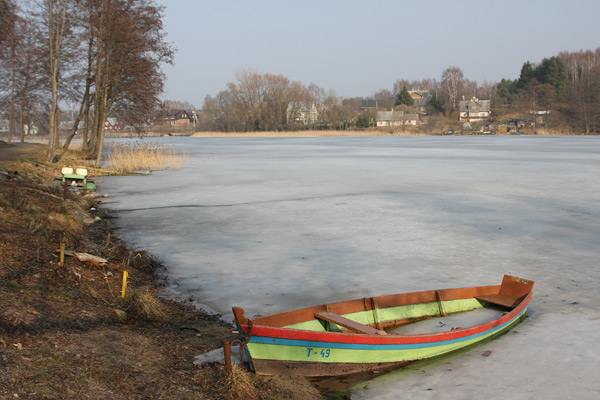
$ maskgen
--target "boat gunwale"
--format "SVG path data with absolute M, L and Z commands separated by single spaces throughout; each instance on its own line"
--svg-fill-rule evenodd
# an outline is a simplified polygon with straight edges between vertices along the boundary
M 532 298 L 534 292 L 529 292 L 514 308 L 499 317 L 480 324 L 457 328 L 449 331 L 413 334 L 408 335 L 399 333 L 383 335 L 348 332 L 337 332 L 333 331 L 325 332 L 256 324 L 252 323 L 250 337 L 270 337 L 280 339 L 303 340 L 310 340 L 316 342 L 382 344 L 414 344 L 459 339 L 488 331 L 505 324 L 515 319 L 526 309 Z M 248 324 L 239 324 L 243 331 L 247 332 Z
M 290 325 L 311 320 L 314 318 L 314 313 L 320 311 L 333 311 L 341 315 L 362 311 L 370 311 L 376 309 L 383 309 L 400 306 L 414 305 L 428 303 L 451 300 L 470 299 L 478 296 L 490 294 L 497 294 L 501 289 L 502 285 L 487 285 L 485 286 L 479 286 L 418 291 L 354 299 L 284 311 L 279 313 L 263 316 L 259 316 L 251 319 L 254 325 L 278 327 L 283 328 Z M 463 294 L 468 291 L 473 292 L 466 296 Z M 303 319 L 298 318 L 303 315 Z

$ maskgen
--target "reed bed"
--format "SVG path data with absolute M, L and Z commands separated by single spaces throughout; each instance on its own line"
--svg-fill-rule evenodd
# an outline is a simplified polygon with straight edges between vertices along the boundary
M 586 135 L 586 133 L 576 132 L 575 132 L 568 128 L 557 128 L 550 130 L 549 130 L 545 128 L 537 128 L 536 131 L 535 135 L 542 136 L 559 136 L 566 135 L 564 136 L 571 135 Z
M 267 131 L 245 132 L 195 132 L 190 136 L 197 137 L 340 137 L 363 136 L 423 136 L 428 134 L 420 132 L 400 131 L 393 131 L 389 129 L 357 130 L 312 130 L 290 131 Z
M 109 151 L 106 164 L 106 169 L 121 172 L 129 172 L 148 171 L 170 169 L 179 169 L 188 163 L 189 157 L 185 152 L 181 153 L 175 151 L 172 147 L 156 142 L 139 142 L 113 143 L 109 146 Z
M 268 138 L 273 137 L 330 137 L 375 136 L 433 136 L 440 135 L 440 132 L 404 131 L 388 129 L 380 129 L 367 130 L 327 131 L 317 130 L 295 131 L 268 131 L 246 132 L 196 132 L 191 135 L 193 137 L 228 137 L 241 138 L 246 137 L 250 138 L 255 137 L 264 137 Z M 569 129 L 556 129 L 548 130 L 544 128 L 538 128 L 534 135 L 530 128 L 523 133 L 530 135 L 546 136 L 575 135 L 586 135 L 585 133 L 579 132 L 575 132 Z M 480 133 L 475 131 L 466 131 L 461 135 L 476 135 Z M 503 132 L 497 132 L 493 135 L 511 135 L 515 133 Z

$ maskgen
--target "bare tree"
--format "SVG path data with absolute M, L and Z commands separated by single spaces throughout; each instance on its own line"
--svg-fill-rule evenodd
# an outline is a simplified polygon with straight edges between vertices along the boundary
M 324 104 L 324 122 L 326 126 L 331 129 L 331 128 L 336 129 L 344 124 L 343 115 L 341 108 L 341 100 L 333 92 L 325 99 Z
M 581 129 L 587 133 L 598 133 L 600 130 L 600 47 L 593 51 L 589 50 L 570 53 L 564 52 L 559 54 L 560 58 L 564 61 L 566 66 L 569 80 L 568 93 L 570 100 L 566 110 L 572 119 Z
M 49 129 L 49 141 L 47 155 L 47 161 L 52 161 L 55 155 L 55 151 L 58 146 L 59 138 L 59 110 L 61 75 L 64 59 L 65 40 L 70 31 L 70 25 L 71 21 L 69 16 L 72 12 L 73 3 L 68 0 L 40 0 L 36 3 L 40 11 L 40 19 L 44 22 L 47 45 L 49 79 L 51 94 L 51 99 Z
M 405 87 L 409 90 L 420 90 L 429 91 L 432 95 L 434 94 L 439 97 L 440 93 L 440 86 L 439 82 L 435 79 L 429 78 L 419 80 L 409 81 L 405 79 L 398 80 L 394 83 L 393 87 L 393 91 L 394 95 L 399 94 L 402 90 L 403 87 Z
M 380 90 L 375 93 L 374 92 L 373 98 L 378 101 L 377 102 L 379 107 L 385 108 L 389 108 L 393 107 L 395 100 L 395 96 L 390 90 L 386 89 L 380 89 Z
M 96 38 L 94 35 L 94 6 L 92 2 L 80 3 L 79 14 L 79 20 L 82 28 L 80 32 L 82 43 L 88 43 L 80 49 L 83 51 L 85 47 L 87 55 L 85 66 L 82 65 L 82 71 L 79 75 L 80 77 L 79 82 L 73 85 L 75 88 L 83 86 L 82 92 L 75 89 L 72 96 L 74 104 L 79 100 L 79 108 L 77 114 L 74 116 L 71 131 L 67 137 L 63 146 L 63 150 L 67 150 L 69 147 L 73 138 L 78 132 L 81 121 L 85 121 L 82 136 L 82 140 L 83 144 L 82 148 L 86 153 L 89 149 L 88 137 L 90 120 L 91 96 L 93 81 L 94 63 L 96 58 L 95 50 Z M 83 80 L 83 85 L 79 84 Z
M 481 85 L 476 86 L 475 91 L 475 96 L 481 99 L 490 99 L 494 98 L 496 92 L 496 88 L 498 84 L 495 82 L 491 83 L 493 82 L 484 81 Z
M 246 115 L 237 108 L 238 101 L 234 93 L 229 90 L 225 90 L 218 93 L 217 99 L 220 112 L 219 120 L 221 125 L 225 128 L 224 131 L 228 132 L 245 131 L 246 123 Z
M 46 85 L 49 119 L 47 124 L 37 122 L 38 126 L 48 125 L 49 141 L 47 160 L 56 160 L 61 154 L 55 155 L 59 142 L 59 104 L 65 100 L 79 105 L 71 132 L 62 148 L 67 149 L 81 122 L 84 121 L 84 146 L 99 164 L 104 134 L 104 121 L 108 115 L 114 115 L 135 126 L 143 126 L 161 106 L 158 96 L 162 91 L 164 79 L 160 66 L 164 62 L 172 62 L 173 50 L 164 40 L 165 34 L 162 28 L 163 9 L 152 0 L 32 0 L 24 3 L 27 7 L 26 14 L 35 19 L 34 23 L 23 25 L 19 39 L 14 41 L 14 63 L 10 68 L 4 58 L 0 67 L 11 73 L 3 73 L 0 78 L 6 80 L 2 86 L 10 88 L 12 113 L 16 113 L 17 95 L 21 106 L 19 121 L 22 139 L 26 115 L 36 108 L 38 115 L 46 114 L 44 103 L 34 104 L 43 95 L 42 84 Z M 4 6 L 12 2 L 5 0 L 0 0 L 0 12 L 4 13 Z M 39 61 L 39 54 L 45 54 L 45 62 L 41 70 Z M 0 50 L 5 56 L 7 47 L 1 42 Z
M 281 75 L 266 74 L 264 77 L 265 86 L 263 99 L 265 103 L 262 112 L 261 119 L 263 123 L 262 127 L 267 130 L 283 130 L 287 128 L 290 119 L 293 119 L 296 113 L 299 108 L 310 109 L 316 103 L 305 87 L 299 82 L 293 82 Z M 312 124 L 317 121 L 307 121 Z
M 244 131 L 253 131 L 260 130 L 260 116 L 262 111 L 264 87 L 263 76 L 255 69 L 247 69 L 236 72 L 238 83 L 229 83 L 228 88 L 233 95 L 236 111 L 242 115 L 245 122 Z
M 429 91 L 432 95 L 436 95 L 438 98 L 440 95 L 440 83 L 435 79 L 431 79 L 427 78 L 429 79 L 424 79 L 420 81 L 419 87 L 420 89 Z
M 293 95 L 290 80 L 281 75 L 264 74 L 263 81 L 264 86 L 262 99 L 263 103 L 260 117 L 261 121 L 261 128 L 265 130 L 272 130 L 276 131 L 283 130 L 287 123 L 287 110 Z
M 313 83 L 310 83 L 306 89 L 312 100 L 317 107 L 322 108 L 324 107 L 324 104 L 328 96 L 326 90 L 320 87 Z
M 362 99 L 355 97 L 353 98 L 346 98 L 340 99 L 337 111 L 339 114 L 340 124 L 338 127 L 343 130 L 347 129 L 353 125 L 357 118 L 359 113 L 359 107 L 361 103 Z
M 280 130 L 287 129 L 289 120 L 294 120 L 302 108 L 312 106 L 314 102 L 308 90 L 299 82 L 294 82 L 281 75 L 261 74 L 256 70 L 252 69 L 240 70 L 236 75 L 237 83 L 230 82 L 227 86 L 227 90 L 219 94 L 217 103 L 211 98 L 207 98 L 203 107 L 204 111 L 212 115 L 213 122 L 221 121 L 220 126 L 226 127 L 227 131 L 236 130 L 250 131 L 267 130 Z
M 96 0 L 91 2 L 91 34 L 95 43 L 94 53 L 93 80 L 91 84 L 95 88 L 89 103 L 93 108 L 93 116 L 91 120 L 91 132 L 87 147 L 88 153 L 96 159 L 96 164 L 100 165 L 104 136 L 104 123 L 109 114 L 119 116 L 135 127 L 141 128 L 160 108 L 161 103 L 158 96 L 163 91 L 164 77 L 160 69 L 162 63 L 172 63 L 173 51 L 171 46 L 164 41 L 165 34 L 162 28 L 162 18 L 163 8 L 158 6 L 151 0 L 139 0 L 135 2 L 120 0 Z
M 10 79 L 9 88 L 9 101 L 8 124 L 8 143 L 11 143 L 14 127 L 15 100 L 16 92 L 15 93 L 17 79 L 18 57 L 19 49 L 21 41 L 19 26 L 20 18 L 17 17 L 15 25 L 6 39 L 5 42 L 7 49 L 6 56 L 4 58 L 8 60 Z
M 455 66 L 451 66 L 444 70 L 441 77 L 442 81 L 442 88 L 446 103 L 451 105 L 452 109 L 456 109 L 457 101 L 458 101 L 460 92 L 463 90 L 464 80 L 464 75 L 461 69 Z
M 203 103 L 201 111 L 199 114 L 199 118 L 198 125 L 199 129 L 203 131 L 225 131 L 227 130 L 223 123 L 222 115 L 222 111 L 219 105 L 218 98 L 207 95 Z
M 18 28 L 20 19 L 17 13 L 17 7 L 12 1 L 0 0 L 0 68 L 2 72 L 0 80 L 1 87 L 0 92 L 0 98 L 3 98 L 9 109 L 7 117 L 9 122 L 8 131 L 8 142 L 12 142 L 15 100 L 15 90 L 17 70 L 17 63 L 18 47 L 20 42 Z
M 34 27 L 32 20 L 29 18 L 23 18 L 20 22 L 21 40 L 20 44 L 18 76 L 17 80 L 18 90 L 18 101 L 20 105 L 18 121 L 19 121 L 20 135 L 21 142 L 25 141 L 25 130 L 26 124 L 30 130 L 32 123 L 32 114 L 31 109 L 35 101 L 39 101 L 38 93 L 44 88 L 43 67 L 45 61 L 43 52 L 41 52 L 38 46 L 39 40 L 39 33 Z
M 186 100 L 187 101 L 168 100 L 164 100 L 166 101 L 163 101 L 162 107 L 167 110 L 181 109 L 186 110 L 195 110 L 195 109 L 194 105 L 193 105 Z
M 11 0 L 0 0 L 0 47 L 2 46 L 4 41 L 6 40 L 12 35 L 17 17 L 16 8 L 17 10 L 16 4 Z

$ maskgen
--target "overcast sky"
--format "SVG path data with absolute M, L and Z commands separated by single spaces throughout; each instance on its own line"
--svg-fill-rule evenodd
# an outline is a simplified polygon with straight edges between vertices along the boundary
M 383 88 L 392 90 L 395 80 L 440 79 L 443 70 L 450 66 L 462 68 L 465 78 L 479 82 L 518 78 L 523 62 L 538 62 L 561 51 L 594 50 L 600 46 L 600 0 L 423 0 L 419 1 L 365 0 L 255 0 L 251 1 L 157 0 L 166 7 L 164 28 L 168 39 L 176 47 L 175 66 L 164 66 L 167 77 L 165 99 L 187 101 L 200 108 L 206 95 L 214 96 L 230 82 L 236 82 L 235 72 L 244 69 L 256 69 L 261 73 L 279 74 L 307 85 L 314 83 L 343 97 L 368 96 Z

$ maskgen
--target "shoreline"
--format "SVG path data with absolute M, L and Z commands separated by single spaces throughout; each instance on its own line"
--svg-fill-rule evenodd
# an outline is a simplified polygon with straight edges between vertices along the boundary
M 0 397 L 58 399 L 66 398 L 117 399 L 146 398 L 217 399 L 254 398 L 323 399 L 322 395 L 304 379 L 292 380 L 258 376 L 238 366 L 228 377 L 220 364 L 193 365 L 196 355 L 221 347 L 222 340 L 232 336 L 232 327 L 218 317 L 199 311 L 188 302 L 170 300 L 158 295 L 162 289 L 159 263 L 154 256 L 145 251 L 130 248 L 127 243 L 119 239 L 111 226 L 112 214 L 98 206 L 96 199 L 69 192 L 65 201 L 62 192 L 49 185 L 59 166 L 43 161 L 44 147 L 40 146 L 27 154 L 14 157 L 10 147 L 0 141 L 0 153 L 11 152 L 0 163 L 0 358 Z M 67 250 L 94 255 L 107 261 L 97 265 L 68 255 L 61 264 L 58 249 L 63 241 Z M 129 272 L 128 285 L 125 298 L 121 298 L 122 279 L 125 269 Z M 64 161 L 80 163 L 76 155 L 69 155 Z
M 229 132 L 207 132 L 203 131 L 175 132 L 149 132 L 138 134 L 127 132 L 106 132 L 105 139 L 152 139 L 164 137 L 222 138 L 294 138 L 345 137 L 412 137 L 417 136 L 421 137 L 476 136 L 560 136 L 600 136 L 600 134 L 592 134 L 567 132 L 541 131 L 534 133 L 526 131 L 517 133 L 511 132 L 482 133 L 477 131 L 451 134 L 446 134 L 438 132 L 399 131 L 380 128 L 375 128 L 367 130 L 328 131 L 322 130 L 282 131 Z M 47 135 L 27 135 L 24 143 L 47 144 L 48 139 Z M 21 145 L 20 137 L 13 137 L 11 145 Z M 7 135 L 1 134 L 0 141 L 7 142 Z M 74 137 L 73 143 L 81 142 L 81 137 Z

